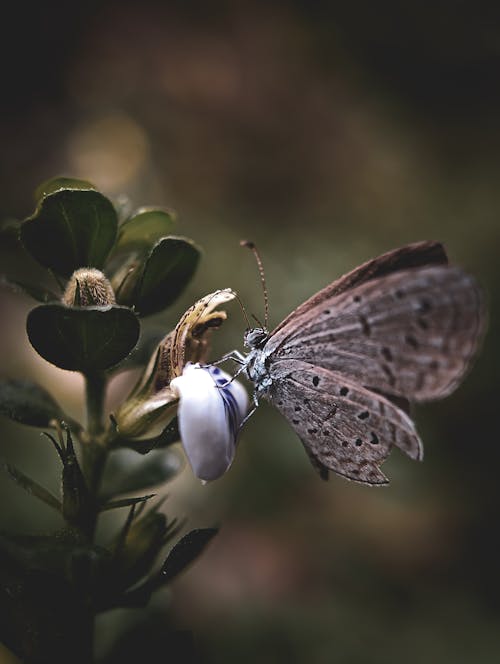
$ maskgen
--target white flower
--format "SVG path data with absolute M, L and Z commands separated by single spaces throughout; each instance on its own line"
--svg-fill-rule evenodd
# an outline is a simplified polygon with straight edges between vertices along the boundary
M 188 363 L 183 370 L 183 374 L 170 382 L 170 389 L 179 396 L 178 417 L 181 439 L 188 459 L 195 475 L 201 480 L 214 480 L 221 476 L 230 466 L 234 457 L 239 428 L 248 410 L 248 395 L 245 389 L 239 382 L 232 380 L 230 375 L 213 366 L 202 367 L 198 364 Z

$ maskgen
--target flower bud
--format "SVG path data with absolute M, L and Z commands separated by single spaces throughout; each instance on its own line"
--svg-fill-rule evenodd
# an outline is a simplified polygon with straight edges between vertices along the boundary
M 120 548 L 117 558 L 117 565 L 120 572 L 120 576 L 126 580 L 127 584 L 135 583 L 148 572 L 165 543 L 170 527 L 164 514 L 153 507 L 145 516 L 134 521 L 127 533 L 124 541 Z
M 92 268 L 82 268 L 75 271 L 69 280 L 62 298 L 63 303 L 69 306 L 83 307 L 112 305 L 116 303 L 114 292 L 109 281 L 106 277 L 100 270 Z
M 175 378 L 171 383 L 171 388 L 180 398 L 178 411 L 179 429 L 183 446 L 194 473 L 200 480 L 207 481 L 216 479 L 226 472 L 233 461 L 239 429 L 248 410 L 249 401 L 245 388 L 228 374 L 216 367 L 202 367 L 198 364 L 188 364 L 185 368 L 182 376 Z
M 210 294 L 199 300 L 183 314 L 175 329 L 166 336 L 157 347 L 141 377 L 129 396 L 114 415 L 119 434 L 125 438 L 149 438 L 159 434 L 174 416 L 178 402 L 178 392 L 174 392 L 170 386 L 172 380 L 182 374 L 187 362 L 202 362 L 206 360 L 209 350 L 209 337 L 212 330 L 220 326 L 226 318 L 225 311 L 214 311 L 215 307 L 233 299 L 236 295 L 229 289 L 223 289 Z

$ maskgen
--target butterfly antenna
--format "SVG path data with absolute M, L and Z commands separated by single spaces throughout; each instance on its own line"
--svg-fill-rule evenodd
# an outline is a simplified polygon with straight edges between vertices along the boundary
M 246 247 L 252 251 L 256 260 L 259 271 L 263 292 L 264 296 L 265 312 L 264 324 L 263 328 L 267 329 L 268 325 L 268 317 L 269 309 L 268 294 L 266 285 L 265 276 L 264 270 L 261 258 L 255 244 L 251 241 L 244 240 L 240 242 L 240 246 Z
M 250 329 L 251 325 L 245 308 L 243 303 L 238 294 L 235 291 L 235 295 L 238 302 L 242 311 L 247 325 L 247 329 Z

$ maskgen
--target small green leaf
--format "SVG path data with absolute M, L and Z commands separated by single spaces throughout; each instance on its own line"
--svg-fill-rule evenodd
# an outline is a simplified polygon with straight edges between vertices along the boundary
M 142 253 L 149 250 L 159 239 L 163 238 L 171 233 L 175 223 L 175 214 L 171 211 L 154 208 L 141 208 L 135 212 L 135 214 L 120 226 L 119 231 L 118 238 L 115 249 L 116 253 L 131 252 L 137 252 Z
M 162 310 L 174 302 L 183 291 L 194 274 L 200 258 L 200 251 L 193 242 L 185 238 L 171 236 L 158 241 L 153 248 L 146 261 L 143 272 L 134 296 L 134 304 L 139 315 L 143 316 L 150 315 Z
M 107 498 L 124 493 L 141 491 L 166 482 L 176 476 L 183 466 L 181 459 L 174 451 L 165 449 L 153 450 L 144 456 L 131 449 L 119 449 L 112 452 L 109 457 L 105 469 L 102 484 L 102 495 Z
M 68 190 L 95 190 L 94 185 L 87 181 L 83 180 L 65 177 L 55 177 L 41 183 L 35 191 L 35 199 L 37 203 L 42 198 L 57 191 L 64 189 Z
M 60 501 L 47 490 L 13 466 L 5 462 L 0 462 L 0 467 L 21 487 L 26 491 L 39 499 L 57 511 L 60 512 L 62 508 Z
M 39 285 L 28 284 L 17 280 L 13 280 L 0 276 L 0 286 L 5 288 L 16 294 L 25 295 L 42 303 L 47 303 L 53 301 L 58 301 L 60 298 L 51 291 Z
M 211 540 L 218 532 L 218 528 L 206 528 L 192 530 L 180 539 L 174 546 L 168 555 L 163 565 L 160 573 L 161 583 L 164 584 L 169 582 L 195 560 L 202 552 Z
M 57 273 L 68 277 L 79 267 L 92 267 L 101 268 L 115 242 L 117 231 L 117 214 L 111 202 L 104 196 L 93 189 L 59 189 L 42 197 L 34 214 L 22 224 L 20 232 L 21 239 L 25 247 L 38 262 Z
M 74 526 L 84 532 L 91 533 L 95 525 L 93 505 L 93 498 L 90 494 L 74 448 L 71 433 L 69 427 L 66 427 L 66 445 L 65 450 L 61 449 L 63 462 L 62 483 L 62 514 L 67 523 Z
M 136 345 L 140 330 L 139 321 L 133 312 L 125 307 L 113 306 L 78 308 L 55 304 L 38 306 L 29 313 L 27 321 L 27 329 L 29 340 L 37 352 L 45 359 L 60 368 L 89 374 L 107 369 L 115 365 L 126 357 Z
M 1 380 L 0 385 L 0 413 L 15 421 L 31 426 L 42 427 L 49 427 L 51 420 L 62 420 L 66 418 L 59 405 L 46 390 L 34 383 L 23 380 Z
M 142 455 L 149 454 L 152 450 L 167 447 L 179 441 L 180 439 L 180 434 L 178 426 L 178 418 L 174 417 L 158 436 L 145 439 L 134 439 L 118 438 L 116 445 L 134 450 Z
M 144 503 L 152 498 L 157 494 L 150 494 L 145 496 L 137 497 L 127 498 L 111 501 L 105 503 L 100 507 L 101 511 L 107 511 L 118 508 L 125 507 L 129 507 L 140 503 Z

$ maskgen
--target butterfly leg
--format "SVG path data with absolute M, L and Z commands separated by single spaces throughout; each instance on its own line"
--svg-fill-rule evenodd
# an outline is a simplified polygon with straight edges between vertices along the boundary
M 246 369 L 247 363 L 245 356 L 237 350 L 233 350 L 225 355 L 217 361 L 213 362 L 205 366 L 216 366 L 226 361 L 231 360 L 235 362 L 240 365 L 238 371 L 234 374 L 230 380 L 225 383 L 221 385 L 217 385 L 217 387 L 222 388 L 226 387 L 238 376 Z
M 226 383 L 221 387 L 225 387 L 228 385 L 236 378 L 242 373 L 246 370 L 247 366 L 246 362 L 242 364 L 236 372 L 227 383 Z
M 254 404 L 252 408 L 247 414 L 239 425 L 238 431 L 239 433 L 245 424 L 255 412 L 259 406 L 259 402 L 258 398 L 257 393 L 258 392 L 254 391 L 253 396 L 253 402 Z
M 237 350 L 232 351 L 227 353 L 218 360 L 210 363 L 206 366 L 217 366 L 229 360 L 232 360 L 238 364 L 243 365 L 245 362 L 245 357 L 242 353 Z

